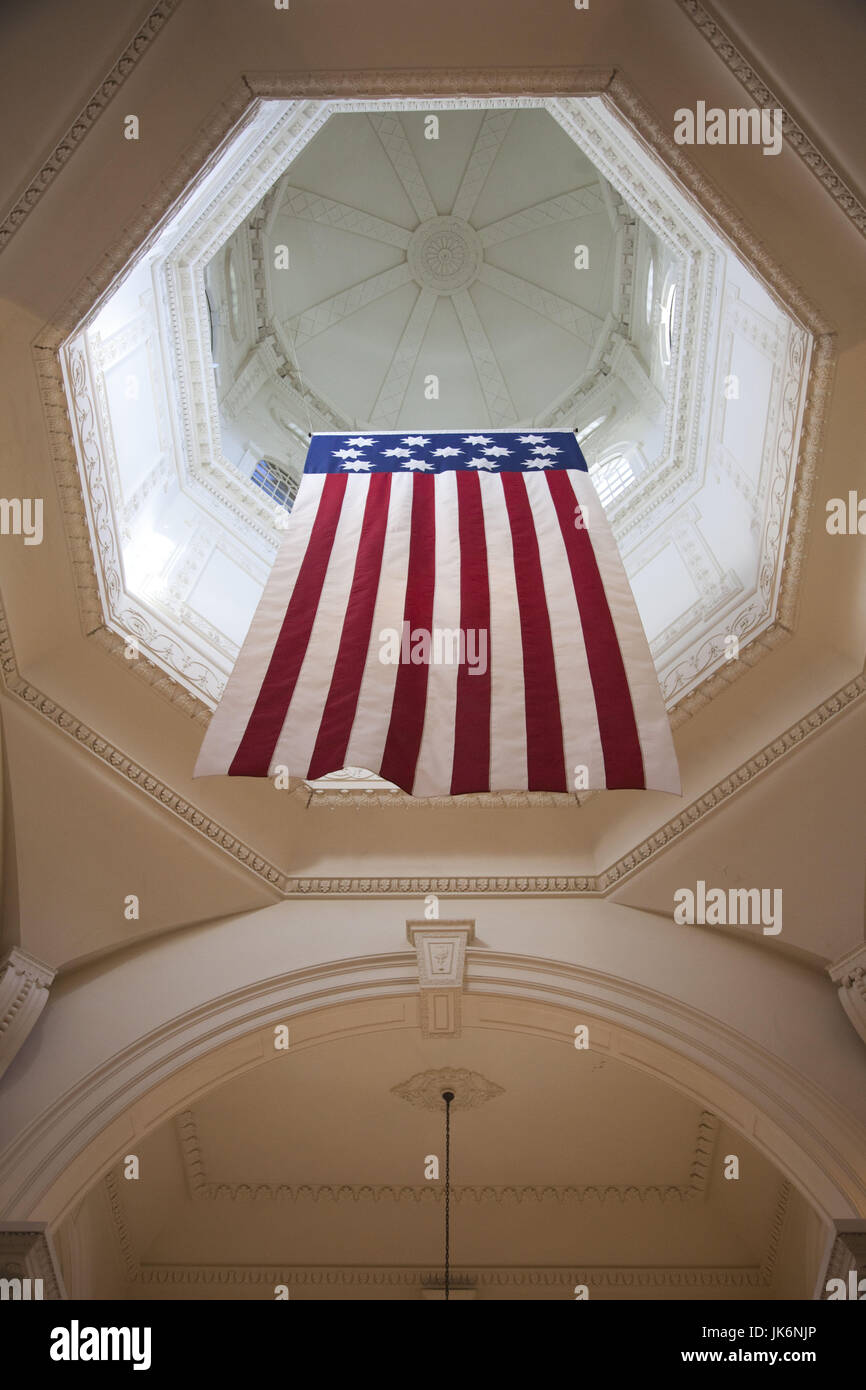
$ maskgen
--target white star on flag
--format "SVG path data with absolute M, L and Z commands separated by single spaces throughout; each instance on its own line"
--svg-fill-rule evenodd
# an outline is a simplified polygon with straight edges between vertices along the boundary
M 533 455 L 542 455 L 557 454 L 562 451 L 558 448 L 547 443 L 546 445 L 534 447 L 532 451 Z
M 554 466 L 554 460 L 542 455 L 535 455 L 524 460 L 522 466 L 529 468 L 546 468 Z
M 413 436 L 408 436 L 404 438 L 404 443 L 416 447 L 422 447 L 430 442 L 429 438 L 419 435 L 415 435 Z
M 536 444 L 544 442 L 544 436 L 540 435 L 531 435 L 521 436 L 519 438 L 519 442 L 526 444 Z
M 399 447 L 396 447 L 382 451 L 383 457 L 397 457 L 399 458 L 411 456 L 411 449 Z
M 465 451 L 460 449 L 448 446 L 433 450 L 433 457 L 450 457 L 458 455 Z
M 371 467 L 371 462 L 362 458 L 348 459 L 342 466 L 343 470 L 369 471 Z
M 511 451 L 505 448 L 497 446 L 493 446 L 485 448 L 484 452 L 486 456 L 491 457 L 506 456 L 510 455 Z
M 425 460 L 411 458 L 403 460 L 402 467 L 410 469 L 414 471 L 428 471 L 432 469 L 433 465 Z
M 349 459 L 359 457 L 359 450 L 352 448 L 340 449 L 342 450 L 333 451 L 333 456 L 342 459 Z
M 473 446 L 481 446 L 489 444 L 493 442 L 487 436 L 479 435 L 473 435 L 464 438 L 464 442 Z
M 468 467 L 479 469 L 484 469 L 495 470 L 498 466 L 495 460 L 487 457 L 483 457 L 465 461 Z
M 358 436 L 355 439 L 355 443 L 358 448 L 371 447 L 376 443 L 375 438 Z

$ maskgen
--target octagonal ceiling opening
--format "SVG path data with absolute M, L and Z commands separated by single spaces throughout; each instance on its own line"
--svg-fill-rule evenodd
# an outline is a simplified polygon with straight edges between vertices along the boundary
M 106 626 L 138 641 L 143 653 L 211 708 L 217 703 L 269 573 L 303 465 L 309 432 L 317 430 L 542 426 L 576 429 L 622 554 L 670 708 L 725 662 L 731 634 L 744 646 L 772 624 L 779 587 L 811 347 L 810 336 L 779 304 L 612 107 L 600 98 L 438 100 L 259 102 L 61 353 Z

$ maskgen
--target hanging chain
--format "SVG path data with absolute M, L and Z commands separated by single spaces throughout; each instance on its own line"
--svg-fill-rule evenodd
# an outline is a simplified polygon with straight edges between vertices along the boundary
M 450 1105 L 454 1097 L 453 1092 L 443 1092 L 446 1108 L 445 1165 L 445 1300 L 450 1301 Z

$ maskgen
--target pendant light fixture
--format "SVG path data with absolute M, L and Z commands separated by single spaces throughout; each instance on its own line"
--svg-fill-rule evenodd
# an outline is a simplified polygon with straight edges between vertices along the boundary
M 446 1090 L 441 1093 L 446 1109 L 445 1142 L 445 1274 L 444 1297 L 447 1302 L 450 1298 L 450 1106 L 455 1098 L 454 1091 Z

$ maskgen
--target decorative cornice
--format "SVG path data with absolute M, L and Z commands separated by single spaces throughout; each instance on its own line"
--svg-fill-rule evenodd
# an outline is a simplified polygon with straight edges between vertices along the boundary
M 598 877 L 598 892 L 605 893 L 663 851 L 667 846 L 783 758 L 802 745 L 827 724 L 842 714 L 866 694 L 866 673 L 861 673 L 781 734 L 689 806 L 684 812 L 672 818 L 632 851 L 619 859 Z
M 50 699 L 41 691 L 20 676 L 9 633 L 4 609 L 0 601 L 0 669 L 7 692 L 32 710 L 120 775 L 211 843 L 216 845 L 278 892 L 284 892 L 287 879 L 282 872 L 248 845 L 170 788 L 164 781 L 150 773 L 87 725 Z
M 0 1274 L 5 1278 L 19 1278 L 42 1281 L 41 1299 L 54 1301 L 65 1300 L 66 1293 L 52 1241 L 47 1229 L 47 1224 L 42 1222 L 16 1222 L 12 1223 L 0 1223 Z
M 769 1282 L 759 1267 L 709 1269 L 704 1267 L 548 1266 L 487 1267 L 455 1266 L 451 1273 L 464 1286 L 488 1288 L 537 1288 L 556 1289 L 569 1299 L 576 1284 L 585 1284 L 590 1289 L 652 1289 L 661 1290 L 691 1289 L 764 1288 Z M 428 1266 L 372 1266 L 347 1268 L 334 1266 L 234 1266 L 139 1265 L 136 1282 L 151 1285 L 233 1286 L 286 1285 L 290 1288 L 329 1288 L 350 1287 L 413 1288 L 436 1287 L 442 1271 Z
M 421 102 L 430 97 L 477 97 L 481 100 L 496 97 L 598 95 L 606 90 L 614 76 L 613 68 L 571 67 L 546 67 L 542 68 L 451 69 L 414 69 L 296 72 L 246 72 L 245 80 L 254 95 L 271 100 L 384 99 L 390 97 L 416 98 Z
M 746 1137 L 806 1193 L 825 1218 L 842 1212 L 854 1217 L 866 1209 L 866 1186 L 862 1176 L 863 1127 L 817 1080 L 747 1036 L 698 1009 L 642 984 L 575 964 L 485 949 L 471 952 L 469 989 L 477 1013 L 481 996 L 496 997 L 506 1031 L 551 1031 L 546 1005 L 562 1012 L 561 1042 L 571 1047 L 573 1015 L 603 1019 L 608 1033 L 597 1050 L 627 1060 L 639 1073 L 663 1074 Z M 254 980 L 215 999 L 182 1012 L 110 1058 L 103 1058 L 25 1126 L 0 1156 L 0 1213 L 28 1213 L 39 1207 L 56 1223 L 81 1199 L 80 1174 L 99 1171 L 106 1161 L 106 1142 L 112 1143 L 113 1164 L 121 1161 L 127 1141 L 116 1138 L 116 1122 L 145 1095 L 150 1099 L 139 1115 L 148 1133 L 158 1121 L 149 1117 L 170 1115 L 223 1080 L 263 1063 L 261 1030 L 350 1000 L 391 1000 L 395 1005 L 395 1027 L 415 1031 L 418 1019 L 407 1003 L 414 989 L 407 950 L 346 959 Z M 793 986 L 775 956 L 756 960 L 757 972 L 777 978 L 782 995 Z M 350 1038 L 359 1028 L 351 1010 L 341 1034 Z M 274 1057 L 269 1035 L 266 1056 Z
M 451 1188 L 453 1201 L 478 1204 L 615 1202 L 620 1203 L 679 1203 L 704 1199 L 719 1126 L 718 1117 L 705 1109 L 700 1117 L 687 1183 L 661 1185 L 615 1184 L 565 1185 L 560 1184 L 466 1185 Z M 187 1110 L 175 1116 L 175 1124 L 189 1195 L 196 1200 L 267 1201 L 324 1201 L 440 1203 L 445 1190 L 430 1183 L 419 1185 L 395 1184 L 297 1184 L 260 1182 L 234 1183 L 207 1179 L 194 1112 Z M 452 1085 L 457 1093 L 454 1106 L 459 1109 L 459 1071 L 445 1070 L 427 1075 L 437 1078 L 428 1088 L 431 1096 L 418 1102 L 431 1109 L 442 1109 L 441 1090 Z M 394 1087 L 394 1094 L 401 1094 L 401 1088 Z M 497 1088 L 484 1101 L 502 1090 Z
M 579 876 L 532 876 L 321 877 L 291 878 L 245 843 L 20 676 L 3 607 L 0 600 L 0 669 L 7 692 L 36 712 L 202 836 L 214 844 L 286 898 L 346 897 L 352 898 L 417 897 L 432 893 L 463 897 L 520 895 L 557 897 L 602 896 L 660 854 L 665 848 L 861 699 L 866 692 L 866 671 L 846 684 L 705 793 L 600 874 Z
M 48 991 L 57 971 L 20 947 L 13 947 L 0 963 L 0 981 L 7 977 L 16 977 L 15 982 L 19 991 L 29 987 L 35 987 Z M 0 1033 L 10 1020 L 8 1014 L 0 1018 Z
M 546 1266 L 456 1267 L 452 1273 L 459 1287 L 512 1287 L 560 1289 L 570 1297 L 575 1284 L 583 1283 L 591 1289 L 767 1288 L 772 1284 L 791 1191 L 790 1183 L 783 1180 L 775 1208 L 766 1252 L 759 1266 L 721 1268 L 646 1266 Z M 153 1285 L 252 1286 L 284 1284 L 293 1288 L 384 1287 L 422 1288 L 436 1286 L 441 1280 L 441 1270 L 412 1265 L 354 1266 L 144 1264 L 137 1255 L 128 1228 L 117 1179 L 113 1170 L 104 1179 L 115 1237 L 127 1276 L 130 1283 Z M 513 1188 L 461 1187 L 451 1190 L 454 1201 L 539 1202 L 583 1201 L 597 1193 L 601 1202 L 616 1193 L 619 1201 L 659 1191 L 662 1201 L 682 1199 L 667 1195 L 680 1189 L 559 1188 L 526 1186 Z M 277 1195 L 329 1200 L 408 1200 L 434 1202 L 442 1199 L 442 1193 L 431 1188 L 312 1186 L 280 1189 Z M 260 1186 L 250 1192 L 231 1195 L 264 1196 Z M 222 1191 L 203 1195 L 230 1195 Z
M 620 73 L 611 70 L 560 69 L 457 73 L 430 72 L 374 73 L 257 74 L 236 84 L 212 123 L 206 123 L 178 170 L 151 206 L 158 223 L 168 191 L 174 202 L 230 128 L 238 129 L 257 106 L 256 96 L 332 97 L 346 102 L 348 93 L 358 97 L 359 108 L 385 94 L 400 100 L 401 89 L 447 98 L 466 88 L 477 93 L 478 106 L 496 98 L 500 86 L 515 100 L 542 101 L 566 85 L 570 93 L 601 94 L 606 105 L 627 119 L 643 141 L 653 147 L 704 208 L 705 213 L 755 266 L 770 288 L 814 332 L 826 332 L 828 326 L 702 174 L 692 168 L 687 156 L 631 89 Z M 74 453 L 63 439 L 65 416 L 58 366 L 43 359 L 40 366 L 51 414 L 63 413 L 64 421 L 49 419 L 49 434 L 59 454 L 58 470 L 86 632 L 105 631 L 102 607 L 88 542 L 83 500 L 77 494 Z M 92 306 L 95 285 L 100 294 L 150 234 L 139 220 L 89 278 L 55 323 L 45 327 L 36 354 L 55 350 Z M 744 612 L 738 633 L 742 642 L 757 625 L 760 635 L 749 645 L 749 657 L 720 669 L 673 706 L 675 723 L 691 715 L 789 632 L 790 624 L 782 613 L 762 633 L 763 602 Z M 134 663 L 137 676 L 154 684 L 164 697 L 176 700 L 203 724 L 206 710 L 187 681 L 172 642 L 164 639 L 153 647 L 157 665 L 144 658 Z M 805 522 L 786 538 L 786 587 L 789 599 L 795 593 L 801 569 Z M 516 793 L 504 800 L 478 798 L 482 806 L 549 804 L 534 793 Z M 724 634 L 717 634 L 703 643 L 700 656 L 706 666 L 717 665 Z M 694 682 L 700 674 L 698 667 L 677 675 L 671 690 Z M 148 646 L 153 625 L 141 616 L 143 645 Z M 806 517 L 811 485 L 795 510 L 799 517 Z M 550 803 L 574 807 L 575 799 L 564 797 Z M 332 804 L 326 792 L 324 801 L 311 799 L 310 805 Z M 104 644 L 116 652 L 120 644 L 109 638 Z
M 49 990 L 55 976 L 55 970 L 19 947 L 13 947 L 0 962 L 0 1076 L 5 1071 L 28 1037 L 46 1004 Z
M 832 1279 L 841 1279 L 847 1286 L 849 1274 L 854 1271 L 858 1280 L 866 1274 L 866 1221 L 859 1220 L 853 1221 L 834 1221 L 831 1243 L 824 1266 L 818 1277 L 815 1296 L 819 1300 L 829 1299 L 828 1283 Z
M 781 1184 L 771 1223 L 766 1253 L 761 1268 L 762 1274 L 766 1282 L 771 1282 L 777 1265 L 779 1252 L 789 1209 L 792 1187 L 788 1180 L 784 1180 Z
M 139 1265 L 127 1224 L 119 1187 L 114 1170 L 107 1172 L 104 1181 L 104 1185 L 108 1200 L 111 1218 L 124 1268 L 128 1279 L 135 1281 L 138 1277 Z
M 719 23 L 698 0 L 678 0 L 679 4 L 717 55 L 743 86 L 755 103 L 762 108 L 778 108 L 782 110 L 782 129 L 784 138 L 844 214 L 861 234 L 866 235 L 866 208 L 785 108 L 777 96 L 742 54 L 728 34 Z
M 17 199 L 0 224 L 0 253 L 4 250 L 13 235 L 36 205 L 50 184 L 117 93 L 179 5 L 180 0 L 159 0 L 125 48 L 115 64 L 97 88 L 63 137 Z
M 866 943 L 862 943 L 828 967 L 828 974 L 837 986 L 840 1001 L 850 1021 L 861 1038 L 866 1042 Z

